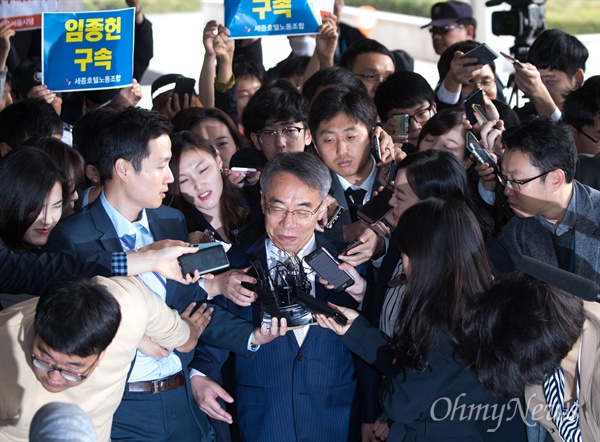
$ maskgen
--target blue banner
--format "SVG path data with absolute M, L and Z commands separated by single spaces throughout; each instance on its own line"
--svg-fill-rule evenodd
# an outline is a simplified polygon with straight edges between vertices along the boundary
M 132 84 L 133 72 L 133 52 L 135 7 L 120 10 L 70 13 L 44 13 L 42 19 L 42 69 L 43 83 L 51 90 L 57 92 L 117 88 Z
M 318 33 L 318 29 L 322 22 L 319 11 L 314 0 L 225 0 L 225 26 L 230 30 L 230 38 L 250 38 L 273 35 L 293 35 Z

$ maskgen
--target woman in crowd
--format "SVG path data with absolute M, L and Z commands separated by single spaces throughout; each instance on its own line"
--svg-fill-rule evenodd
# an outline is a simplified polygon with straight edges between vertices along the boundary
M 442 149 L 447 150 L 455 155 L 463 164 L 466 169 L 470 167 L 472 163 L 469 157 L 469 152 L 465 146 L 465 136 L 466 132 L 463 126 L 462 117 L 462 111 L 457 109 L 447 109 L 440 112 L 435 115 L 425 123 L 421 130 L 417 144 L 419 151 L 423 151 L 431 149 Z
M 75 212 L 75 203 L 79 197 L 77 189 L 81 187 L 85 180 L 84 160 L 81 154 L 75 149 L 53 137 L 45 137 L 36 139 L 28 140 L 27 145 L 38 147 L 48 153 L 54 160 L 59 168 L 68 180 L 68 198 L 66 202 L 63 217 L 69 216 Z
M 174 132 L 180 132 L 186 130 L 191 131 L 204 138 L 218 151 L 222 161 L 224 169 L 229 169 L 229 161 L 233 154 L 243 146 L 243 141 L 233 121 L 222 110 L 215 108 L 204 108 L 195 107 L 185 109 L 179 112 L 173 117 L 172 122 L 174 126 Z
M 172 155 L 170 166 L 174 176 L 174 181 L 170 186 L 169 196 L 171 205 L 180 209 L 184 213 L 190 234 L 190 243 L 198 242 L 204 231 L 217 240 L 244 248 L 252 244 L 265 230 L 261 212 L 255 210 L 251 211 L 248 203 L 239 189 L 226 178 L 222 160 L 216 149 L 205 139 L 190 131 L 182 131 L 172 135 Z M 205 289 L 211 297 L 222 293 L 227 296 L 230 292 L 225 285 L 229 279 L 238 281 L 236 289 L 243 300 L 241 305 L 249 305 L 254 299 L 253 293 L 239 285 L 239 281 L 254 282 L 252 278 L 246 276 L 242 270 L 230 270 L 219 274 L 212 280 L 205 280 Z
M 485 289 L 492 279 L 480 227 L 474 215 L 465 202 L 455 198 L 443 199 L 431 198 L 407 208 L 398 221 L 397 231 L 411 233 L 396 236 L 395 246 L 400 250 L 407 280 L 405 294 L 401 302 L 391 338 L 369 323 L 367 319 L 351 309 L 338 308 L 349 320 L 344 327 L 329 318 L 316 314 L 319 324 L 336 332 L 351 350 L 380 370 L 384 375 L 380 396 L 384 416 L 390 423 L 388 441 L 465 440 L 478 441 L 491 438 L 485 431 L 505 422 L 493 422 L 480 414 L 473 413 L 462 419 L 454 418 L 456 414 L 452 407 L 462 406 L 467 410 L 474 407 L 497 404 L 498 398 L 487 395 L 474 375 L 458 356 L 461 321 L 467 301 Z M 343 265 L 358 281 L 346 291 L 361 292 L 366 284 L 351 267 Z M 523 424 L 511 422 L 515 424 L 523 433 Z M 515 439 L 518 433 L 511 433 Z
M 0 238 L 1 246 L 16 252 L 39 252 L 40 247 L 46 244 L 51 231 L 62 217 L 64 207 L 69 200 L 68 181 L 49 154 L 38 148 L 32 147 L 24 147 L 13 151 L 0 159 L 0 185 L 3 190 L 0 194 Z

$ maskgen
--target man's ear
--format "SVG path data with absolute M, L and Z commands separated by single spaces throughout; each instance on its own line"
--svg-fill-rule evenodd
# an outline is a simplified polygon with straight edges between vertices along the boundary
M 309 128 L 305 128 L 304 133 L 305 131 L 305 146 L 309 146 L 311 143 L 313 141 L 311 132 Z
M 133 168 L 130 162 L 122 158 L 120 158 L 115 161 L 113 168 L 113 175 L 118 178 L 122 181 L 127 182 L 129 175 L 133 172 Z
M 475 29 L 473 25 L 467 25 L 465 28 L 467 35 L 467 39 L 465 40 L 473 40 L 474 38 L 475 33 Z
M 258 151 L 262 151 L 262 150 L 258 137 L 255 133 L 251 133 L 250 136 L 252 142 L 254 146 Z
M 86 176 L 92 183 L 97 184 L 101 184 L 100 174 L 98 170 L 94 165 L 89 164 L 85 166 L 85 172 Z
M 264 215 L 265 213 L 265 199 L 263 191 L 261 189 L 260 194 L 260 200 L 261 208 Z
M 585 72 L 580 67 L 575 73 L 572 78 L 573 88 L 576 89 L 580 88 L 583 85 Z
M 565 182 L 566 184 L 566 177 L 565 172 L 561 169 L 556 169 L 550 173 L 548 179 L 550 179 L 551 184 L 552 186 L 552 190 L 555 191 L 559 189 Z
M 7 154 L 12 150 L 11 146 L 4 142 L 0 142 L 0 157 L 4 157 Z

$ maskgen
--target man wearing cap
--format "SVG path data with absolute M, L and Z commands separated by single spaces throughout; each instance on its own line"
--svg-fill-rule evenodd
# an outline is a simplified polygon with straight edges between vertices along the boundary
M 434 49 L 437 55 L 441 55 L 445 49 L 457 42 L 475 39 L 476 21 L 472 16 L 472 8 L 468 3 L 456 1 L 449 1 L 434 4 L 431 10 L 431 22 L 421 28 L 428 28 L 432 36 L 432 41 Z

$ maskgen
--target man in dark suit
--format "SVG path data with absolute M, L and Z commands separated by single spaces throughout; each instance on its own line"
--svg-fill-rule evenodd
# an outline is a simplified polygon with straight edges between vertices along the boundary
M 98 169 L 105 184 L 104 191 L 96 201 L 58 225 L 47 243 L 47 250 L 125 251 L 145 246 L 161 239 L 187 240 L 187 231 L 183 215 L 178 211 L 161 205 L 169 184 L 174 179 L 169 167 L 171 144 L 168 134 L 171 128 L 169 122 L 157 113 L 137 108 L 128 108 L 109 117 L 105 123 L 112 126 L 99 143 L 102 149 Z M 190 384 L 188 365 L 193 357 L 192 353 L 184 354 L 160 348 L 147 344 L 140 347 L 129 375 L 123 399 L 113 419 L 111 440 L 212 440 L 212 430 L 206 416 L 199 411 L 194 401 Z M 214 312 L 212 322 L 205 332 L 206 342 L 250 357 L 254 346 L 265 342 L 258 331 L 253 333 L 252 324 L 217 308 Z M 180 312 L 192 302 L 201 302 L 206 299 L 206 292 L 196 284 L 188 286 L 165 280 L 153 271 L 139 275 L 145 284 L 171 307 Z
M 235 357 L 235 401 L 241 438 L 245 441 L 287 441 L 312 440 L 345 441 L 358 433 L 358 428 L 351 428 L 351 424 L 358 426 L 359 420 L 351 419 L 356 386 L 352 356 L 335 334 L 316 327 L 304 326 L 289 332 L 285 336 L 262 348 L 252 360 Z M 260 239 L 246 251 L 238 251 L 235 266 L 244 267 L 256 260 L 274 276 L 276 265 L 294 256 L 301 260 L 308 254 L 319 247 L 324 247 L 335 255 L 339 246 L 315 232 L 317 221 L 325 209 L 323 204 L 330 186 L 331 176 L 325 165 L 313 155 L 302 152 L 279 154 L 269 161 L 261 176 L 262 197 L 261 202 L 265 218 L 266 237 Z M 309 268 L 302 261 L 309 282 L 311 295 L 323 301 L 340 302 L 346 305 L 358 305 L 347 293 L 328 290 L 316 281 Z M 222 366 L 213 362 L 215 358 L 223 363 L 228 354 L 217 349 L 199 348 L 207 359 L 194 367 L 216 379 Z M 218 302 L 222 302 L 233 312 L 253 322 L 257 327 L 261 322 L 261 307 L 258 301 L 242 309 L 222 297 L 217 297 Z M 208 401 L 201 408 L 216 410 L 213 417 L 231 421 L 231 417 L 220 408 L 215 398 L 226 393 L 222 390 L 215 395 L 207 394 Z
M 319 94 L 312 104 L 309 116 L 309 124 L 315 145 L 316 152 L 330 170 L 331 178 L 331 186 L 330 193 L 344 210 L 336 223 L 331 230 L 327 231 L 326 236 L 337 241 L 350 242 L 356 238 L 362 243 L 351 250 L 345 260 L 355 266 L 361 264 L 384 250 L 384 241 L 363 222 L 358 220 L 357 212 L 372 196 L 379 186 L 387 184 L 385 175 L 382 183 L 380 179 L 380 169 L 376 164 L 389 164 L 392 160 L 393 144 L 390 137 L 380 128 L 375 126 L 377 119 L 377 112 L 374 102 L 365 94 L 356 90 L 329 88 Z M 371 154 L 372 138 L 375 134 L 379 138 L 382 161 L 378 163 Z

